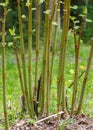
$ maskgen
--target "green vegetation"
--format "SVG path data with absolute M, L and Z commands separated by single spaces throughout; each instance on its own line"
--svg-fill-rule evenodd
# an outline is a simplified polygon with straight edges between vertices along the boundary
M 11 109 L 8 108 L 9 118 L 11 123 L 12 123 L 18 118 L 22 118 L 21 109 L 21 104 L 20 97 L 21 93 L 19 77 L 18 78 L 18 73 L 16 61 L 15 54 L 13 50 L 10 49 L 12 48 L 7 48 L 6 51 L 6 69 L 7 73 L 6 77 L 7 95 L 7 102 L 11 107 Z M 71 110 L 71 100 L 72 88 L 74 87 L 69 88 L 70 84 L 74 81 L 74 50 L 73 35 L 71 32 L 70 34 L 67 46 L 66 66 L 66 72 L 65 70 L 66 76 L 66 81 L 65 85 L 66 89 L 66 94 L 68 97 L 69 110 L 70 108 Z M 92 83 L 93 84 L 92 80 L 93 74 L 93 69 L 92 67 L 90 72 L 86 88 L 84 101 L 82 109 L 82 112 L 84 112 L 90 115 L 91 116 L 93 116 L 92 113 L 93 111 L 91 107 L 93 104 L 92 100 L 91 100 L 93 97 L 92 93 L 93 93 Z M 51 97 L 52 101 L 50 103 L 50 113 L 54 113 L 56 112 L 56 108 L 57 102 L 56 103 L 57 95 L 56 96 L 57 89 L 56 87 L 57 81 L 58 63 L 59 49 L 57 49 L 57 53 L 54 60 L 53 77 L 52 76 Z M 79 75 L 86 69 L 87 61 L 89 54 L 90 45 L 87 45 L 87 46 L 82 43 L 81 44 L 80 52 L 79 69 Z M 38 74 L 40 75 L 40 70 L 42 63 L 42 49 L 40 50 L 39 63 L 38 67 L 39 66 L 38 70 L 39 70 Z M 78 92 L 78 97 L 80 94 L 81 88 L 84 75 L 79 79 Z M 35 55 L 35 51 L 33 49 L 32 60 L 32 67 L 36 66 L 35 65 L 35 61 L 34 59 Z M 1 85 L 0 86 L 0 106 L 2 106 L 2 89 Z M 3 111 L 3 107 L 1 107 L 0 111 L 0 119 L 3 118 L 3 114 L 2 116 Z M 35 70 L 33 68 L 33 75 L 35 74 Z M 0 77 L 0 84 L 1 84 L 2 84 L 2 81 Z M 0 66 L 0 76 L 1 74 L 1 70 L 2 70 Z M 28 59 L 26 53 L 26 60 Z M 1 47 L 0 49 L 0 54 L 1 52 Z M 1 55 L 0 57 L 0 62 L 1 60 Z M 22 69 L 22 64 L 21 67 Z M 34 81 L 34 76 L 33 79 Z M 77 102 L 78 104 L 78 101 Z
M 87 45 L 84 44 L 83 35 L 84 34 L 83 30 L 84 28 L 86 32 L 87 23 L 93 23 L 92 19 L 88 19 L 87 14 L 88 4 L 86 1 L 86 7 L 80 6 L 84 8 L 82 8 L 82 12 L 80 12 L 79 17 L 75 16 L 73 13 L 77 12 L 80 7 L 71 5 L 71 0 L 68 1 L 66 0 L 63 2 L 59 0 L 55 0 L 51 2 L 50 0 L 38 0 L 34 2 L 30 0 L 21 3 L 21 0 L 16 0 L 17 8 L 17 22 L 18 26 L 15 26 L 15 24 L 10 28 L 7 28 L 7 20 L 8 14 L 10 9 L 8 5 L 8 1 L 0 4 L 3 12 L 1 18 L 0 16 L 2 30 L 1 31 L 0 59 L 0 75 L 2 75 L 0 79 L 1 86 L 0 97 L 0 105 L 4 107 L 0 109 L 0 120 L 4 119 L 5 126 L 5 130 L 9 130 L 9 125 L 15 121 L 24 117 L 28 117 L 34 121 L 44 116 L 46 117 L 50 115 L 50 113 L 57 113 L 58 120 L 60 120 L 59 112 L 61 111 L 68 112 L 73 119 L 73 115 L 79 114 L 81 111 L 91 115 L 91 109 L 87 111 L 93 103 L 91 99 L 92 97 L 92 81 L 93 73 L 92 75 L 93 66 L 92 68 L 93 48 L 93 39 L 90 38 L 89 44 Z M 42 17 L 40 13 L 41 7 L 44 3 L 44 10 L 43 12 L 44 18 L 45 19 L 41 20 Z M 44 33 L 41 37 L 41 26 L 42 20 L 44 23 L 43 29 Z M 63 17 L 61 23 L 60 16 L 60 12 L 63 11 Z M 11 39 L 9 44 L 7 38 L 9 32 Z M 25 18 L 26 26 L 26 33 L 24 30 L 24 20 Z M 36 19 L 33 15 L 33 11 L 37 10 L 36 11 Z M 64 121 L 61 128 L 63 129 L 66 124 Z M 33 43 L 36 43 L 35 49 L 31 47 L 33 47 Z M 36 37 L 33 35 L 34 29 Z M 25 13 L 23 10 L 23 6 L 26 11 Z M 36 20 L 35 25 L 34 25 L 33 21 Z M 25 43 L 25 35 L 27 35 L 26 39 Z M 7 29 L 8 29 L 8 33 L 6 33 Z

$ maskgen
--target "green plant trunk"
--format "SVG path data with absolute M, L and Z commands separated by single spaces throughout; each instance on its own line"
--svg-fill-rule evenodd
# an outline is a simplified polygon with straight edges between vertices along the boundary
M 26 69 L 25 56 L 24 46 L 23 33 L 22 23 L 21 14 L 20 1 L 21 0 L 17 0 L 18 12 L 18 18 L 19 26 L 20 40 L 21 56 L 22 62 L 23 78 L 24 85 L 25 95 L 25 99 L 27 106 L 30 116 L 32 116 L 30 108 L 30 106 L 28 94 L 27 82 Z
M 52 54 L 51 64 L 50 73 L 50 87 L 51 89 L 52 80 L 52 76 L 54 63 L 54 59 L 56 51 L 56 44 L 57 38 L 58 24 L 58 17 L 60 9 L 60 0 L 58 0 L 57 5 L 56 16 L 56 20 L 55 21 L 57 25 L 54 26 L 54 40 Z
M 43 60 L 43 64 L 41 78 L 41 84 L 40 89 L 41 87 L 40 92 L 40 108 L 41 114 L 44 114 L 42 113 L 47 111 L 46 108 L 46 89 L 47 85 L 46 87 L 47 83 L 47 58 L 48 44 L 48 40 L 49 26 L 49 14 L 45 13 L 45 34 L 44 45 Z M 46 0 L 46 10 L 49 10 L 49 0 Z
M 17 50 L 16 44 L 16 40 L 17 39 L 13 38 L 13 44 L 14 46 L 13 47 L 15 52 L 17 64 L 17 67 L 18 69 L 20 82 L 22 94 L 24 96 L 25 95 L 23 83 L 22 74 L 21 70 L 20 63 Z
M 82 27 L 83 23 L 83 20 L 80 27 L 79 38 L 78 36 L 78 40 L 77 42 L 76 35 L 76 31 L 74 28 L 74 38 L 75 52 L 75 72 L 74 79 L 73 92 L 72 99 L 72 103 L 71 116 L 73 113 L 76 102 L 77 91 L 78 81 L 78 70 L 79 62 L 78 64 L 79 60 L 79 54 L 80 46 L 80 42 L 82 34 L 82 29 L 83 25 Z
M 34 115 L 34 110 L 33 101 L 32 96 L 33 98 L 32 93 L 32 0 L 29 0 L 29 4 L 30 2 L 28 9 L 28 54 L 29 52 L 28 56 L 29 54 L 28 59 L 28 76 L 29 90 L 29 102 L 31 105 L 31 117 L 35 116 Z
M 78 46 L 76 39 L 76 31 L 74 29 L 74 37 L 75 51 L 75 70 L 74 81 L 73 90 L 72 103 L 71 115 L 72 115 L 74 110 L 76 98 L 77 92 L 78 78 L 78 68 L 79 54 L 79 50 L 80 46 Z M 80 44 L 79 43 L 79 45 L 80 45 Z
M 38 68 L 39 54 L 39 50 L 40 36 L 40 0 L 37 0 L 36 4 L 37 8 L 36 12 L 37 12 L 36 16 L 37 14 L 36 23 L 36 57 L 35 70 L 35 83 L 34 93 L 34 97 L 35 101 L 37 98 L 37 94 L 38 80 Z
M 55 4 L 56 0 L 54 0 L 53 5 L 51 11 L 51 13 L 48 19 L 49 19 L 49 27 L 48 40 L 48 44 L 47 57 L 47 83 L 46 96 L 46 111 L 47 109 L 46 115 L 48 116 L 49 115 L 49 111 L 50 99 L 50 89 L 51 91 L 50 82 L 50 48 L 52 37 L 52 24 L 55 12 L 56 2 Z
M 4 18 L 2 20 L 2 80 L 3 94 L 3 105 L 4 111 L 5 125 L 5 130 L 9 130 L 8 117 L 6 103 L 6 69 L 5 56 L 5 29 L 6 15 L 6 10 L 7 10 L 5 5 L 4 10 Z
M 87 81 L 89 74 L 91 64 L 93 56 L 93 42 L 92 40 L 91 46 L 90 55 L 88 60 L 87 67 L 85 74 L 85 76 L 83 82 L 82 88 L 81 91 L 80 99 L 77 111 L 77 114 L 79 114 L 81 110 L 83 101 L 84 95 L 85 90 Z
M 65 99 L 65 84 L 64 86 L 65 78 L 64 74 L 65 72 L 65 59 L 66 55 L 65 57 L 66 53 L 66 47 L 68 34 L 69 22 L 70 8 L 70 0 L 66 1 L 68 0 L 64 0 L 64 12 L 63 27 L 62 37 L 60 49 L 59 65 L 58 77 L 57 90 L 57 108 L 59 112 L 61 108 L 63 111 L 65 107 L 64 101 Z

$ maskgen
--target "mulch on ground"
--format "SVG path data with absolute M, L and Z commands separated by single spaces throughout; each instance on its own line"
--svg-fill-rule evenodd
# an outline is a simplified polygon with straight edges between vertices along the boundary
M 17 122 L 12 126 L 11 126 L 9 130 L 93 130 L 93 118 L 91 118 L 85 115 L 86 114 L 82 114 L 78 116 L 73 116 L 73 118 L 69 118 L 71 117 L 67 115 L 67 118 L 65 114 L 65 120 L 62 116 L 62 118 L 59 122 L 56 117 L 54 118 L 50 118 L 52 119 L 47 120 L 32 124 L 28 121 L 24 119 L 20 120 L 22 121 Z

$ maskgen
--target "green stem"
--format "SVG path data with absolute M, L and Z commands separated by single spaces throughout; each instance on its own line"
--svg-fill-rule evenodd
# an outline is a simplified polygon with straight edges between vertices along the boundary
M 6 69 L 5 56 L 5 28 L 6 16 L 6 12 L 7 10 L 5 5 L 4 10 L 4 18 L 2 20 L 2 80 L 3 94 L 3 105 L 4 111 L 5 125 L 5 130 L 9 130 L 8 117 L 6 103 Z
M 37 99 L 37 94 L 38 80 L 38 64 L 39 58 L 38 60 L 39 56 L 39 50 L 40 36 L 40 0 L 37 0 L 37 5 L 36 3 L 37 7 L 37 11 L 36 15 L 37 13 L 36 24 L 36 57 L 35 70 L 35 87 L 34 94 L 34 98 Z
M 34 113 L 34 109 L 32 95 L 32 0 L 29 0 L 29 4 L 30 2 L 28 9 L 28 54 L 29 52 L 28 61 L 28 76 L 29 90 L 29 102 L 31 105 L 31 117 L 33 117 Z
M 24 46 L 23 33 L 22 21 L 21 17 L 21 13 L 20 0 L 17 0 L 18 12 L 18 16 L 19 26 L 20 40 L 21 54 L 22 63 L 23 75 L 24 88 L 25 92 L 25 100 L 27 104 L 28 110 L 30 114 L 31 117 L 30 107 L 28 94 L 27 83 L 26 69 L 25 58 L 25 53 Z
M 20 82 L 22 94 L 25 95 L 23 84 L 22 74 L 21 70 L 20 63 L 17 50 L 16 43 L 16 41 L 14 37 L 13 40 L 13 44 L 14 46 L 13 47 L 15 52 L 17 64 L 17 67 L 18 69 Z
M 52 32 L 52 24 L 55 12 L 56 2 L 55 4 L 56 0 L 54 0 L 53 3 L 52 9 L 51 12 L 51 16 L 47 19 L 49 19 L 49 27 L 48 40 L 48 46 L 47 50 L 48 48 L 47 53 L 47 83 L 46 96 L 46 108 L 47 110 L 46 115 L 48 116 L 49 115 L 49 111 L 50 97 L 50 89 L 51 91 L 50 82 L 50 46 L 52 38 L 52 34 L 51 36 Z
M 49 26 L 49 14 L 45 14 L 45 37 L 44 46 L 43 61 L 43 65 L 41 79 L 41 84 L 40 89 L 41 87 L 40 94 L 40 103 L 41 115 L 44 111 L 44 107 L 46 110 L 46 104 L 45 106 L 46 99 L 46 95 L 45 97 L 46 93 L 46 87 L 47 79 L 46 81 L 47 75 L 47 54 L 48 44 L 48 40 Z M 49 0 L 46 0 L 46 10 L 49 10 Z
M 84 95 L 85 90 L 87 81 L 89 75 L 90 67 L 92 62 L 93 54 L 93 41 L 92 41 L 90 53 L 87 65 L 87 68 L 85 73 L 85 77 L 84 78 L 82 87 L 81 92 L 80 99 L 77 111 L 77 114 L 79 114 L 81 110 L 83 101 Z
M 65 59 L 66 55 L 65 57 L 66 53 L 66 48 L 68 33 L 69 22 L 70 8 L 70 0 L 66 1 L 68 0 L 64 0 L 64 13 L 63 28 L 62 37 L 60 49 L 59 65 L 58 77 L 58 81 L 57 88 L 58 86 L 57 93 L 58 105 L 57 103 L 58 107 L 57 106 L 58 110 L 58 111 L 62 108 L 64 111 L 65 103 L 64 105 L 65 95 L 65 87 L 64 82 L 65 78 L 64 74 L 65 70 Z
M 82 34 L 82 29 L 83 25 L 82 27 L 83 23 L 83 20 L 80 27 L 80 34 L 79 32 L 78 42 L 76 39 L 76 31 L 74 28 L 74 38 L 75 52 L 75 72 L 74 81 L 73 92 L 72 99 L 72 103 L 71 116 L 73 113 L 76 102 L 77 91 L 78 81 L 78 70 L 79 62 L 78 64 L 79 60 L 79 54 L 80 46 L 80 42 Z
M 50 75 L 50 87 L 51 89 L 52 80 L 52 76 L 54 63 L 54 59 L 56 51 L 56 46 L 57 36 L 58 26 L 57 24 L 54 28 L 54 41 L 53 46 L 52 57 L 51 62 Z M 56 22 L 58 25 L 58 18 L 60 7 L 60 0 L 58 0 L 56 14 Z

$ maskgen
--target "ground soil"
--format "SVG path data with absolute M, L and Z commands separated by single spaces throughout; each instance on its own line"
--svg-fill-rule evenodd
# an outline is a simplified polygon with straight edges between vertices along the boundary
M 12 130 L 93 130 L 93 118 L 91 118 L 85 115 L 86 114 L 82 114 L 78 116 L 73 116 L 73 118 L 71 118 L 68 114 L 67 117 L 64 118 L 63 116 L 59 122 L 56 118 L 54 118 L 50 119 L 50 120 L 37 123 L 35 123 L 32 125 L 27 121 L 26 120 L 22 120 L 19 122 L 18 122 L 9 129 Z

